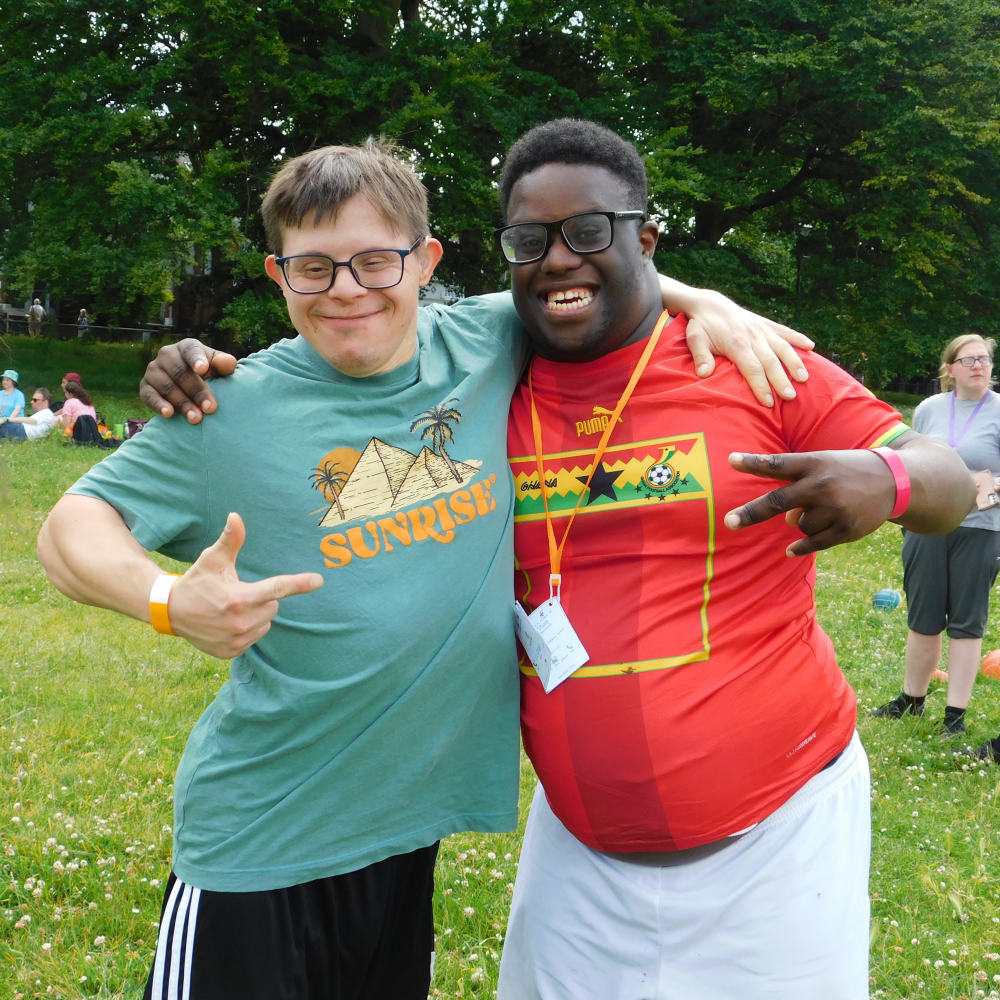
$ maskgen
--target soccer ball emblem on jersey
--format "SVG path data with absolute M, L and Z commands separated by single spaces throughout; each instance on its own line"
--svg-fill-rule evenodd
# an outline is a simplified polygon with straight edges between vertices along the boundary
M 665 462 L 659 461 L 646 470 L 644 478 L 649 486 L 654 489 L 660 490 L 665 489 L 671 485 L 676 477 L 676 473 L 672 466 Z

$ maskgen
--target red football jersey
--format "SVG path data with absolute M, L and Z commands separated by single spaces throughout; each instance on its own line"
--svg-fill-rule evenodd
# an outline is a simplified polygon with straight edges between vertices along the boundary
M 736 368 L 723 358 L 711 378 L 697 379 L 685 339 L 686 320 L 678 316 L 668 325 L 613 434 L 569 535 L 562 562 L 562 603 L 591 660 L 548 695 L 522 656 L 522 726 L 525 746 L 556 815 L 579 840 L 594 848 L 619 852 L 684 849 L 740 832 L 773 812 L 847 745 L 855 727 L 856 701 L 814 612 L 815 557 L 788 558 L 784 549 L 802 534 L 779 517 L 734 533 L 721 522 L 727 512 L 780 484 L 734 471 L 727 460 L 730 452 L 779 453 L 875 447 L 906 431 L 898 414 L 840 369 L 816 354 L 802 355 L 810 376 L 793 401 L 760 406 Z M 588 364 L 561 364 L 534 359 L 533 377 L 553 524 L 559 541 L 591 469 L 596 445 L 646 343 L 639 342 Z M 515 512 L 516 594 L 529 612 L 548 597 L 549 556 L 525 377 L 512 402 L 507 445 L 518 497 Z

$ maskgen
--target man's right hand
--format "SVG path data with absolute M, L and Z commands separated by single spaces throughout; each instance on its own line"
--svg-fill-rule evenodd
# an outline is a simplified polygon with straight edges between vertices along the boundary
M 230 513 L 221 536 L 212 546 L 204 550 L 194 564 L 173 586 L 169 600 L 169 614 L 172 631 L 206 653 L 224 659 L 231 659 L 241 654 L 268 632 L 279 607 L 278 601 L 289 596 L 312 592 L 323 586 L 323 578 L 318 572 L 276 576 L 252 583 L 240 581 L 236 569 L 236 558 L 247 534 L 239 514 Z
M 230 354 L 217 351 L 192 338 L 186 338 L 174 344 L 163 346 L 148 366 L 140 386 L 140 397 L 147 408 L 167 418 L 172 417 L 177 409 L 193 424 L 200 423 L 203 413 L 215 412 L 218 403 L 206 384 L 205 378 L 229 376 L 236 369 L 237 359 Z

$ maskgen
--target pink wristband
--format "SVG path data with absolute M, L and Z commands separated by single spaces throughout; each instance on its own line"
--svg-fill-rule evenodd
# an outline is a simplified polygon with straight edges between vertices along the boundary
M 911 483 L 903 461 L 896 451 L 887 447 L 878 447 L 871 449 L 886 462 L 893 476 L 896 489 L 896 501 L 888 519 L 897 518 L 907 510 L 911 496 Z

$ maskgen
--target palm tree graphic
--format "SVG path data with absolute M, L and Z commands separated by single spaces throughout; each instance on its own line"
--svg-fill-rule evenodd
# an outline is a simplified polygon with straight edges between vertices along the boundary
M 449 405 L 459 401 L 456 397 L 434 406 L 417 415 L 410 427 L 411 432 L 422 426 L 421 440 L 431 439 L 432 450 L 443 458 L 456 481 L 461 484 L 462 478 L 444 446 L 446 442 L 453 443 L 452 423 L 458 424 L 461 420 L 461 413 Z
M 340 500 L 340 494 L 349 477 L 348 473 L 342 469 L 338 462 L 326 462 L 317 469 L 310 477 L 313 481 L 313 487 L 320 491 L 323 496 L 334 503 L 342 520 L 346 519 Z

